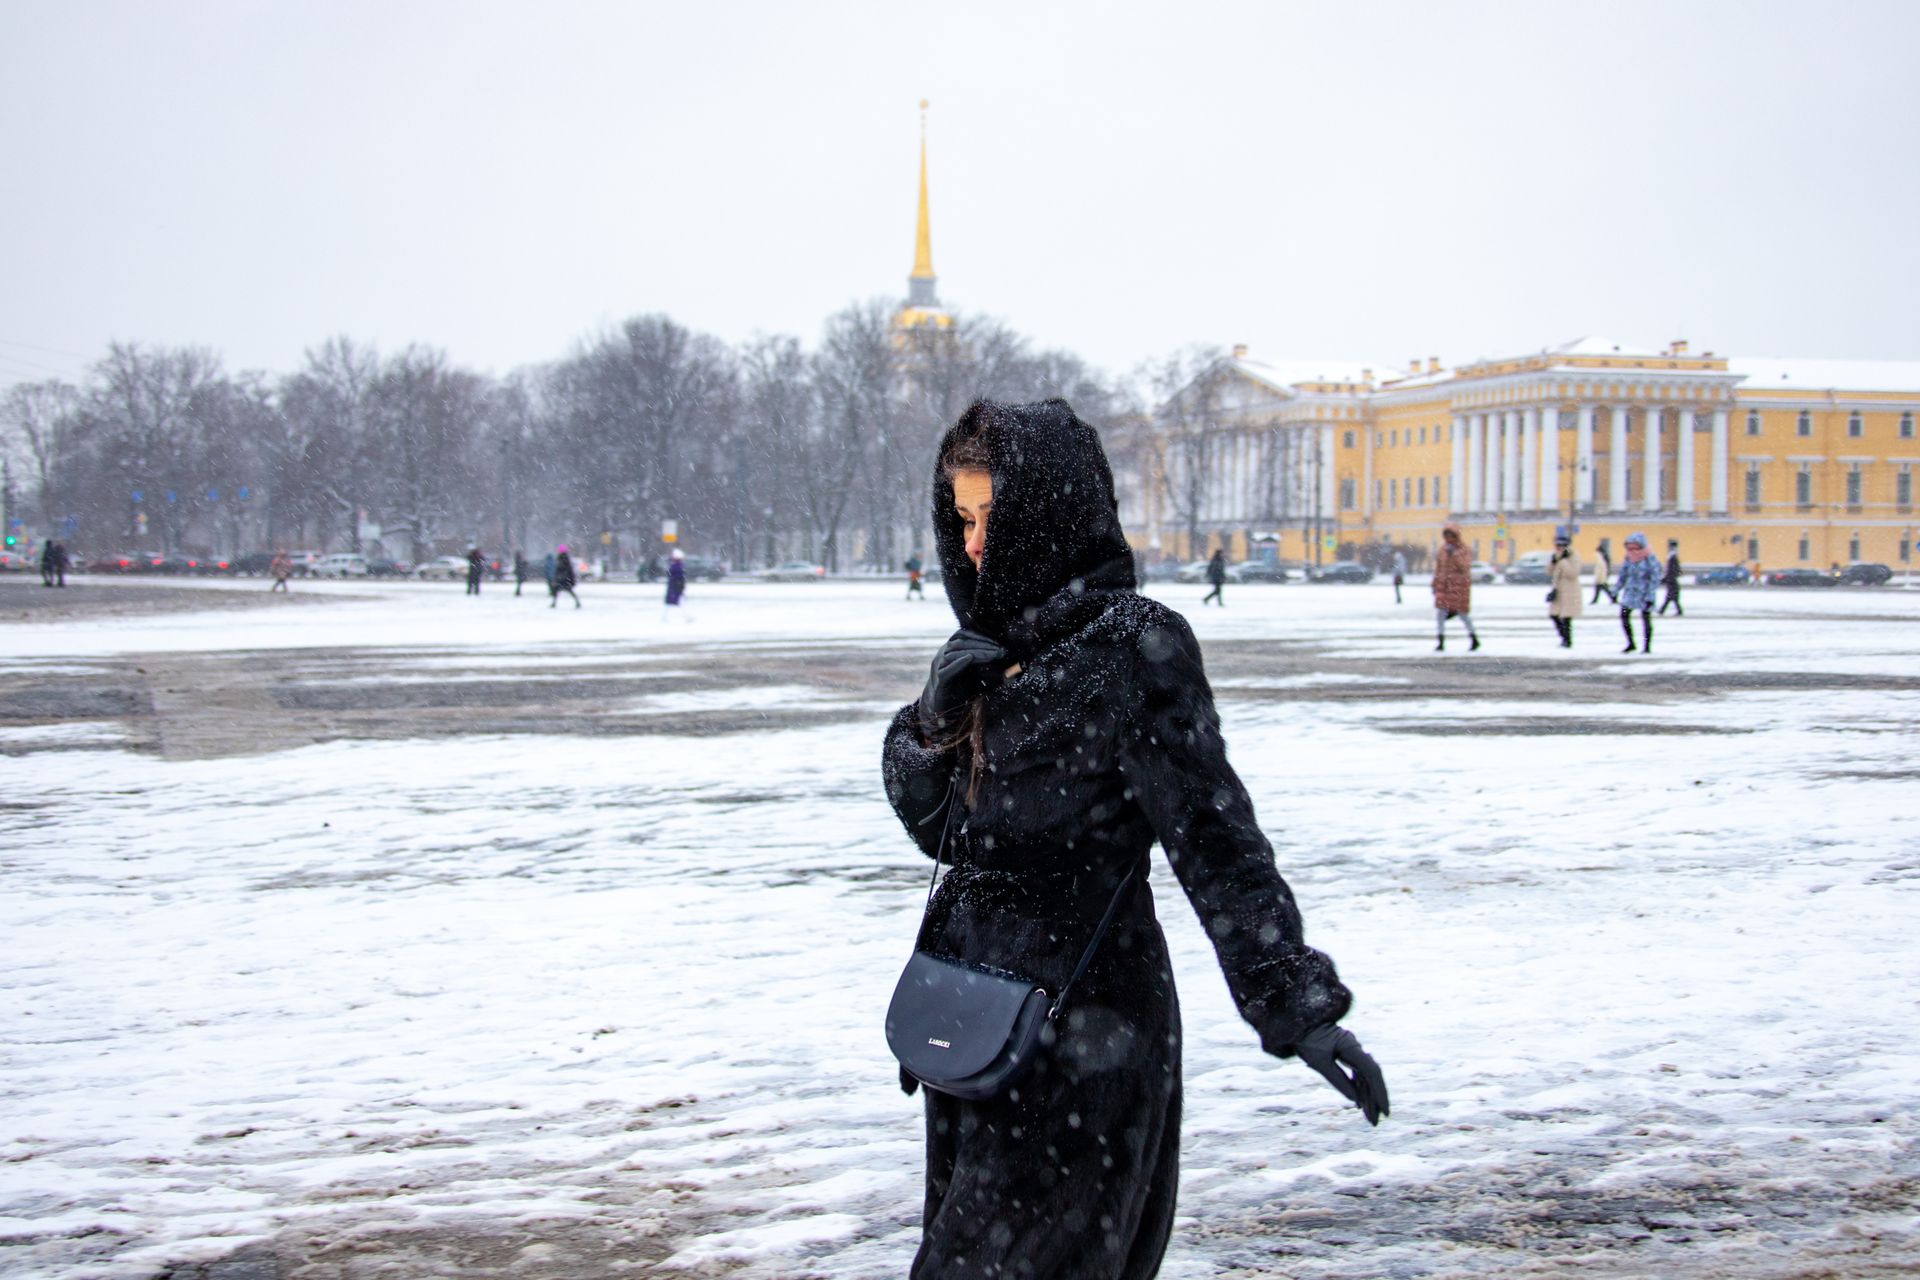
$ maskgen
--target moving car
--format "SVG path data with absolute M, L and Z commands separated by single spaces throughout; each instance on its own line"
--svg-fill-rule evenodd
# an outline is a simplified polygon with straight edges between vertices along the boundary
M 1490 584 L 1496 581 L 1497 575 L 1492 566 L 1486 562 L 1477 560 L 1472 563 L 1470 570 L 1470 582 L 1477 584 Z
M 406 577 L 412 572 L 413 566 L 406 561 L 380 557 L 368 558 L 367 565 L 368 575 L 374 577 Z
M 1768 586 L 1789 587 L 1819 587 L 1830 588 L 1838 585 L 1838 580 L 1824 572 L 1809 568 L 1791 568 L 1774 571 L 1766 575 L 1765 581 Z
M 1183 583 L 1195 583 L 1209 581 L 1206 574 L 1211 560 L 1198 560 L 1179 567 L 1174 580 Z M 1242 580 L 1240 566 L 1229 564 L 1225 566 L 1225 577 L 1227 582 L 1238 582 Z
M 803 561 L 788 561 L 763 571 L 759 576 L 765 581 L 774 582 L 791 582 L 814 581 L 823 579 L 826 571 L 823 566 Z
M 1730 566 L 1715 566 L 1697 571 L 1693 576 L 1694 585 L 1737 585 L 1749 583 L 1752 576 L 1744 565 L 1732 565 Z
M 718 582 L 727 574 L 728 566 L 716 557 L 685 555 L 682 560 L 688 581 Z M 669 556 L 659 555 L 641 562 L 636 571 L 637 580 L 643 582 L 665 581 Z
M 1551 551 L 1533 551 L 1522 554 L 1509 567 L 1505 575 L 1505 581 L 1510 584 L 1542 585 L 1551 582 Z
M 466 579 L 469 566 L 467 559 L 463 556 L 440 556 L 419 566 L 415 571 L 417 577 L 424 579 L 462 581 Z
M 369 576 L 370 566 L 366 557 L 350 553 L 336 553 L 323 558 L 312 571 L 313 576 L 340 578 Z
M 1854 563 L 1841 570 L 1835 577 L 1838 584 L 1882 586 L 1892 578 L 1893 572 L 1888 565 L 1876 563 Z
M 1353 561 L 1338 561 L 1309 571 L 1311 580 L 1317 582 L 1350 583 L 1363 583 L 1371 581 L 1374 573 L 1364 565 Z
M 1273 562 L 1261 560 L 1252 560 L 1233 567 L 1238 573 L 1237 581 L 1248 583 L 1283 583 L 1290 580 L 1290 576 L 1285 568 Z

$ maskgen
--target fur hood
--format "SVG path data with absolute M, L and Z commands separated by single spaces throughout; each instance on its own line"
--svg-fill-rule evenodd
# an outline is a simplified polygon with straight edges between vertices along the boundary
M 1030 654 L 1100 610 L 1106 593 L 1135 587 L 1132 556 L 1121 529 L 1111 470 L 1095 428 L 1079 419 L 1064 399 L 1009 406 L 985 400 L 973 404 L 942 438 L 939 457 L 957 436 L 983 426 L 994 490 L 982 563 L 978 571 L 965 553 L 965 539 L 950 480 L 936 470 L 933 487 L 933 525 L 946 593 L 960 624 L 996 638 L 1018 656 Z

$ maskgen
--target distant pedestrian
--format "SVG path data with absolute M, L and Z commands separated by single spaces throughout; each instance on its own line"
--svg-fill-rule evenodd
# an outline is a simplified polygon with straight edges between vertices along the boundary
M 1407 571 L 1407 563 L 1403 553 L 1396 550 L 1393 557 L 1392 568 L 1392 578 L 1396 605 L 1403 603 L 1402 594 L 1402 589 Z
M 554 558 L 552 584 L 550 595 L 550 607 L 557 607 L 558 595 L 563 591 L 572 598 L 577 608 L 581 607 L 581 603 L 574 589 L 577 579 L 575 567 L 565 544 L 560 544 Z
M 64 544 L 56 540 L 48 540 L 43 546 L 40 568 L 44 587 L 65 587 L 65 575 L 69 560 Z
M 1437 637 L 1436 652 L 1444 651 L 1445 621 L 1458 616 L 1470 636 L 1469 652 L 1481 647 L 1470 614 L 1472 570 L 1472 554 L 1464 544 L 1457 526 L 1450 524 L 1443 529 L 1442 545 L 1436 557 L 1431 587 L 1435 604 Z
M 1603 538 L 1597 543 L 1593 594 L 1589 603 L 1597 604 L 1603 595 L 1607 596 L 1610 600 L 1614 598 L 1611 583 L 1613 576 L 1609 539 Z
M 556 592 L 556 555 L 552 552 L 548 552 L 544 558 L 543 567 L 543 576 L 551 598 Z
M 1659 616 L 1665 616 L 1669 604 L 1674 608 L 1676 616 L 1684 616 L 1680 598 L 1682 566 L 1678 551 L 1678 541 L 1670 538 L 1667 543 L 1668 556 L 1663 579 L 1664 597 L 1658 611 Z
M 1624 559 L 1620 567 L 1613 594 L 1620 607 L 1621 624 L 1626 636 L 1625 654 L 1636 651 L 1631 618 L 1635 609 L 1640 612 L 1642 631 L 1642 651 L 1650 653 L 1653 630 L 1651 621 L 1654 599 L 1662 577 L 1661 563 L 1650 554 L 1644 533 L 1635 532 L 1628 537 L 1624 545 Z
M 666 586 L 663 615 L 663 622 L 668 615 L 665 610 L 681 609 L 685 595 L 687 579 L 684 555 L 680 548 L 674 548 L 670 554 L 667 565 Z
M 1560 637 L 1560 647 L 1572 648 L 1573 620 L 1583 614 L 1582 585 L 1580 578 L 1580 563 L 1572 549 L 1570 536 L 1561 533 L 1555 537 L 1555 550 L 1550 561 L 1550 589 L 1546 595 L 1550 616 Z
M 516 549 L 514 553 L 513 572 L 515 584 L 515 597 L 521 596 L 524 583 L 529 573 L 528 563 L 521 550 Z
M 479 596 L 482 575 L 484 567 L 484 557 L 477 547 L 471 547 L 467 555 L 466 595 Z
M 293 571 L 290 559 L 284 552 L 275 552 L 270 565 L 270 571 L 273 581 L 270 592 L 291 592 L 288 583 Z
M 925 598 L 922 582 L 923 563 L 917 548 L 909 557 L 904 565 L 908 578 L 906 599 L 918 598 L 924 602 Z
M 1219 603 L 1224 608 L 1223 588 L 1227 577 L 1224 549 L 1215 549 L 1206 569 L 1206 579 L 1212 586 L 1212 590 L 1202 599 L 1203 606 L 1211 601 Z

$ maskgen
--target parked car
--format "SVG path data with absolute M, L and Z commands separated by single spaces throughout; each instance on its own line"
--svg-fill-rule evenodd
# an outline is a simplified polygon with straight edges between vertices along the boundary
M 410 562 L 382 557 L 368 558 L 367 566 L 368 576 L 384 578 L 397 577 L 404 578 L 412 573 L 413 567 Z
M 1774 571 L 1766 575 L 1765 581 L 1768 586 L 1788 587 L 1819 587 L 1830 588 L 1838 585 L 1837 579 L 1826 573 L 1810 568 L 1791 568 Z
M 336 553 L 323 558 L 313 570 L 313 577 L 329 578 L 365 577 L 369 575 L 370 567 L 366 557 L 350 553 Z
M 1353 561 L 1338 561 L 1310 570 L 1311 580 L 1317 582 L 1348 583 L 1365 583 L 1371 581 L 1374 575 L 1372 571 L 1364 565 Z
M 1714 585 L 1739 585 L 1751 582 L 1751 575 L 1745 565 L 1730 565 L 1728 566 L 1714 566 L 1699 570 L 1693 576 L 1694 584 L 1699 586 Z
M 1234 567 L 1238 573 L 1238 578 L 1233 580 L 1248 583 L 1283 583 L 1290 580 L 1290 576 L 1285 568 L 1274 562 L 1261 560 L 1251 560 Z
M 1470 570 L 1470 581 L 1476 584 L 1490 584 L 1495 582 L 1497 578 L 1496 572 L 1491 565 L 1486 562 L 1475 560 L 1472 564 Z
M 1893 572 L 1888 565 L 1877 563 L 1854 563 L 1842 569 L 1835 577 L 1838 584 L 1882 586 L 1892 578 Z
M 794 582 L 815 581 L 823 579 L 826 571 L 822 565 L 797 560 L 785 562 L 764 571 L 759 575 L 763 580 L 771 582 Z
M 1177 571 L 1175 580 L 1182 583 L 1196 583 L 1208 581 L 1207 572 L 1211 560 L 1199 560 L 1181 566 Z M 1229 564 L 1225 566 L 1226 582 L 1241 582 L 1240 566 Z
M 465 581 L 470 563 L 464 556 L 440 556 L 417 567 L 416 576 L 422 579 L 457 581 Z

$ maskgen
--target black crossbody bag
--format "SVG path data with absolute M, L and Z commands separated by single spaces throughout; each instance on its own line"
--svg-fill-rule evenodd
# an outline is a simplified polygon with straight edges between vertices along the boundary
M 1130 870 L 1121 882 L 1071 976 L 1055 997 L 1030 979 L 932 954 L 916 947 L 895 988 L 886 1017 L 886 1040 L 903 1069 L 929 1089 L 972 1102 L 997 1098 L 1013 1087 L 1054 1039 L 1053 1026 L 1071 990 L 1090 963 L 1135 873 Z M 957 788 L 950 784 L 945 818 L 927 898 L 929 907 L 952 829 Z

